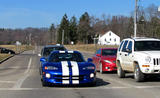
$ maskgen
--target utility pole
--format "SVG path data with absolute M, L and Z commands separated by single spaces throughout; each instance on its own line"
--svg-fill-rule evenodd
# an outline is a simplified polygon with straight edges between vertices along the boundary
M 135 0 L 135 7 L 134 20 L 134 37 L 136 37 L 137 29 L 137 4 L 138 0 Z
M 64 29 L 62 32 L 62 46 L 64 43 Z
M 31 38 L 32 34 L 30 32 L 29 37 L 29 45 L 31 46 L 32 39 Z

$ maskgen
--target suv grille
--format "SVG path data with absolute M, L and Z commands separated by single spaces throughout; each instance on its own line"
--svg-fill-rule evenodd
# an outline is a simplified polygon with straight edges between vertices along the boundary
M 156 65 L 160 65 L 160 58 L 154 58 L 153 60 L 153 64 Z

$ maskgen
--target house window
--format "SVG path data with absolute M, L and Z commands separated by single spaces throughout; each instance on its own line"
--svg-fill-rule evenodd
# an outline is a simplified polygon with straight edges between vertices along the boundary
M 111 36 L 111 33 L 109 33 L 109 36 Z
M 114 40 L 116 43 L 116 38 Z
M 106 39 L 105 40 L 106 42 Z
M 111 37 L 110 40 L 111 42 Z

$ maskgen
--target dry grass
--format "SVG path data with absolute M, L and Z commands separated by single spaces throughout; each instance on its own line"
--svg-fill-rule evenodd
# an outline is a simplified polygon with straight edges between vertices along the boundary
M 2 47 L 13 50 L 14 51 L 17 53 L 22 52 L 28 50 L 32 50 L 34 48 L 32 46 L 24 45 L 18 46 L 18 47 L 15 45 L 0 45 L 0 47 Z
M 97 49 L 102 48 L 116 48 L 119 46 L 115 46 L 111 45 L 113 46 L 109 45 L 111 46 L 107 45 L 97 45 L 91 44 L 88 44 L 84 45 L 65 45 L 66 48 L 70 50 L 76 50 L 85 52 L 89 52 L 94 53 Z
M 0 54 L 0 61 L 12 55 L 10 54 Z
M 32 46 L 22 45 L 18 47 L 15 45 L 0 45 L 0 47 L 2 47 L 13 50 L 14 51 L 17 53 L 18 53 L 28 50 L 32 50 L 34 48 Z M 6 58 L 11 56 L 11 54 L 0 54 L 0 61 Z

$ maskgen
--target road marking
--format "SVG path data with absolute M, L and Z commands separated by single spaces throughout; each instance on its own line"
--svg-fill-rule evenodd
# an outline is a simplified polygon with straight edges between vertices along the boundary
M 16 81 L 0 81 L 0 83 L 16 83 Z
M 30 58 L 27 69 L 24 73 L 24 77 L 23 75 L 22 78 L 19 79 L 13 87 L 14 88 L 21 88 L 22 85 L 24 81 L 29 75 L 31 65 L 32 61 L 32 58 Z

